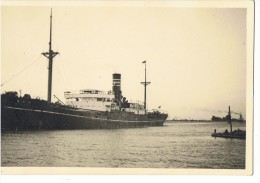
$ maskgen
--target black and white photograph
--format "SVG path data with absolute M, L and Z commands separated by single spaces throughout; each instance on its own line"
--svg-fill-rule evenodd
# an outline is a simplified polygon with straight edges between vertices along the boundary
M 1 10 L 1 163 L 2 173 L 11 175 L 12 171 L 39 174 L 50 171 L 64 170 L 65 175 L 71 168 L 83 174 L 96 172 L 100 174 L 177 174 L 184 170 L 186 174 L 215 174 L 252 175 L 253 161 L 252 155 L 253 145 L 253 87 L 254 1 L 242 1 L 238 3 L 221 3 L 201 2 L 185 3 L 178 1 L 141 1 L 127 2 L 121 1 L 57 2 L 41 2 L 35 3 L 3 3 Z

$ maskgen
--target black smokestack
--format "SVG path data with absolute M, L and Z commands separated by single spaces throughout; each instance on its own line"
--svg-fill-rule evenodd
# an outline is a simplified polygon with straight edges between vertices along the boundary
M 113 80 L 112 89 L 115 95 L 115 100 L 116 98 L 117 102 L 121 101 L 121 92 L 122 94 L 121 89 L 121 74 L 115 73 L 113 75 Z

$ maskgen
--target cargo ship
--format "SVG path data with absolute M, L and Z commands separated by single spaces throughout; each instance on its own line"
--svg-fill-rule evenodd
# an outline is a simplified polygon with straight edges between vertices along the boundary
M 49 51 L 42 53 L 49 60 L 48 83 L 48 93 L 47 101 L 37 98 L 32 98 L 28 93 L 23 96 L 18 96 L 18 93 L 14 91 L 6 92 L 1 95 L 1 130 L 12 130 L 16 131 L 21 130 L 50 130 L 73 129 L 100 129 L 123 128 L 128 128 L 152 126 L 162 126 L 167 118 L 169 114 L 156 110 L 148 111 L 146 107 L 146 86 L 151 83 L 146 81 L 146 61 L 142 61 L 145 65 L 145 81 L 140 83 L 144 85 L 144 104 L 129 102 L 122 96 L 121 85 L 121 74 L 115 72 L 112 76 L 112 90 L 107 91 L 103 91 L 95 89 L 85 89 L 78 91 L 65 91 L 64 96 L 66 100 L 66 104 L 57 98 L 59 102 L 53 103 L 51 102 L 52 90 L 52 76 L 53 58 L 60 53 L 52 51 L 52 14 L 51 12 L 50 21 L 50 32 Z
M 223 117 L 221 118 L 222 117 L 212 116 L 211 121 L 215 122 L 218 121 L 227 121 L 228 120 L 228 116 Z M 232 118 L 232 121 L 235 122 L 245 122 L 245 120 L 242 115 L 243 114 L 239 114 L 239 118 L 238 119 L 236 118 Z

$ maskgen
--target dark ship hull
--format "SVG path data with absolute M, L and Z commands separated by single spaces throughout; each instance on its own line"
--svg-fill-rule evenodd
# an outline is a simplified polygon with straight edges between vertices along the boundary
M 48 102 L 36 99 L 30 99 L 32 100 L 19 102 L 12 104 L 5 105 L 2 101 L 1 114 L 1 126 L 2 130 L 49 130 L 72 129 L 101 129 L 124 128 L 129 128 L 151 126 L 162 126 L 165 121 L 168 115 L 157 112 L 149 113 L 142 115 L 129 112 L 121 111 L 114 111 L 108 112 L 88 110 L 78 109 L 57 104 L 49 103 Z

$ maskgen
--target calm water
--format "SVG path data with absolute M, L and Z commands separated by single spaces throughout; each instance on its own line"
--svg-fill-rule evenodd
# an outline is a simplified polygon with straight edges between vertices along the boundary
M 225 122 L 221 123 L 205 122 L 201 123 L 181 122 L 175 122 L 173 123 L 165 123 L 165 126 L 161 127 L 138 128 L 132 129 L 98 130 L 79 130 L 45 131 L 9 132 L 2 133 L 2 145 L 1 155 L 2 166 L 34 166 L 41 167 L 45 166 L 80 167 L 101 167 L 152 168 L 204 168 L 241 169 L 245 169 L 245 140 L 234 139 L 214 138 L 210 135 L 216 127 L 217 132 L 224 131 L 229 125 Z M 245 124 L 233 123 L 233 129 L 239 128 L 245 130 Z

